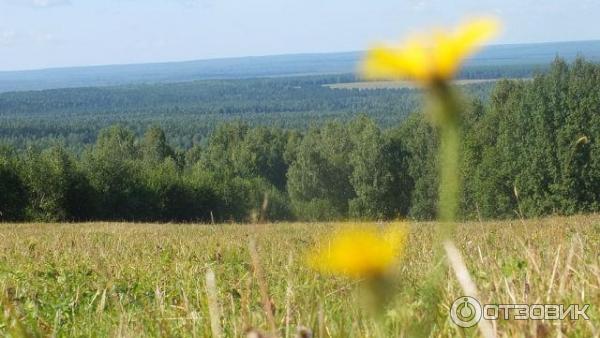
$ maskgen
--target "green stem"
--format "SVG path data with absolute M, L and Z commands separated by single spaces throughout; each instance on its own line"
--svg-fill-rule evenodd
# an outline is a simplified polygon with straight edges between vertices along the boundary
M 460 106 L 458 99 L 449 86 L 445 82 L 435 85 L 432 91 L 432 96 L 435 101 L 435 107 L 434 118 L 440 139 L 439 152 L 439 167 L 440 173 L 438 209 L 438 220 L 443 223 L 453 223 L 456 219 L 459 205 L 460 175 L 459 167 L 460 163 L 460 128 L 459 124 Z M 444 230 L 444 236 L 450 235 L 452 233 Z
M 459 121 L 460 111 L 460 102 L 447 83 L 439 81 L 431 90 L 430 96 L 433 104 L 433 116 L 440 140 L 438 157 L 439 163 L 438 217 L 439 224 L 436 228 L 436 237 L 433 244 L 435 266 L 429 275 L 423 286 L 422 295 L 425 306 L 425 316 L 411 332 L 416 336 L 429 336 L 436 323 L 439 315 L 445 317 L 446 314 L 439 314 L 439 304 L 443 297 L 443 286 L 446 271 L 444 261 L 443 242 L 452 237 L 459 207 L 460 195 L 460 125 Z
M 438 218 L 441 223 L 451 223 L 455 221 L 459 205 L 459 189 L 460 185 L 459 164 L 459 158 L 460 136 L 459 128 L 457 123 L 452 123 L 439 128 L 440 142 L 439 155 L 440 177 L 438 212 Z M 444 238 L 451 234 L 447 231 L 444 231 Z M 443 228 L 448 228 L 448 224 L 444 224 Z

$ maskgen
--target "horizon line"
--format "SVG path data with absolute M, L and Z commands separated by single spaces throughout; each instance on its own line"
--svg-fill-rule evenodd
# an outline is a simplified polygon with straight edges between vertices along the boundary
M 306 52 L 275 53 L 273 54 L 259 54 L 239 56 L 221 56 L 204 58 L 163 61 L 157 61 L 122 63 L 91 64 L 87 65 L 80 65 L 33 68 L 28 68 L 9 70 L 0 70 L 0 74 L 15 73 L 38 72 L 58 70 L 71 70 L 87 68 L 93 68 L 116 67 L 160 65 L 178 63 L 189 63 L 207 61 L 232 60 L 241 59 L 263 58 L 272 57 L 297 56 L 321 55 L 332 54 L 341 54 L 364 53 L 366 50 L 346 50 L 344 51 L 328 51 Z M 595 42 L 600 42 L 600 39 L 586 39 L 582 40 L 565 40 L 549 41 L 527 42 L 513 42 L 484 45 L 482 49 L 493 47 L 525 45 L 553 44 L 570 43 Z

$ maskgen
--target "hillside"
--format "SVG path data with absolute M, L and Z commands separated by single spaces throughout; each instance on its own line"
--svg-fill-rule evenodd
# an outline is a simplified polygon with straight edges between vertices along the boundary
M 332 89 L 315 82 L 290 82 L 283 87 L 280 79 L 231 80 L 231 86 L 196 89 L 147 92 L 143 95 L 112 96 L 124 101 L 130 98 L 133 106 L 146 101 L 145 109 L 100 112 L 84 111 L 84 104 L 102 105 L 112 97 L 97 95 L 90 99 L 85 90 L 63 89 L 38 102 L 39 115 L 15 112 L 1 119 L 2 140 L 16 147 L 1 147 L 4 171 L 12 183 L 4 187 L 13 219 L 78 220 L 239 220 L 250 220 L 268 195 L 267 219 L 335 220 L 348 218 L 393 219 L 399 215 L 432 220 L 436 209 L 436 184 L 439 138 L 430 122 L 430 114 L 408 114 L 420 110 L 419 91 L 408 89 Z M 557 59 L 548 72 L 527 80 L 502 80 L 491 91 L 481 83 L 466 87 L 474 98 L 461 105 L 461 174 L 465 183 L 461 199 L 460 216 L 471 219 L 482 218 L 526 217 L 600 211 L 600 164 L 597 144 L 600 134 L 597 93 L 600 87 L 600 65 L 580 59 L 570 64 Z M 167 94 L 182 97 L 178 107 L 159 106 L 156 100 Z M 61 101 L 53 101 L 59 94 L 74 91 Z M 24 97 L 23 106 L 35 101 L 33 97 Z M 28 93 L 6 93 L 1 96 L 17 96 Z M 185 97 L 190 97 L 189 106 L 182 104 Z M 59 184 L 48 187 L 48 179 Z M 43 113 L 55 104 L 53 112 Z M 67 110 L 67 103 L 77 103 Z M 218 109 L 209 113 L 202 109 Z
M 107 86 L 129 84 L 177 82 L 210 79 L 230 79 L 328 74 L 353 73 L 356 69 L 363 52 L 344 52 L 346 53 L 304 54 L 231 58 L 165 63 L 122 65 L 112 65 L 20 71 L 0 72 L 0 92 L 23 90 L 33 90 L 74 87 Z M 476 56 L 468 61 L 464 74 L 477 69 L 502 66 L 506 67 L 525 66 L 542 66 L 553 60 L 557 55 L 570 61 L 580 54 L 591 60 L 600 60 L 600 41 L 573 41 L 567 42 L 499 45 L 489 46 Z

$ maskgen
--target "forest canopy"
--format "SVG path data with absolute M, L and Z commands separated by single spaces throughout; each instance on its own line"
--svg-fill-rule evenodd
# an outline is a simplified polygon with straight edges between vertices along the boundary
M 224 81 L 210 83 L 199 93 L 188 83 L 177 90 L 178 95 L 215 95 L 220 92 L 227 98 L 238 97 L 235 105 L 222 100 L 217 112 L 215 106 L 201 108 L 203 103 L 161 106 L 152 101 L 162 92 L 150 90 L 141 97 L 123 95 L 122 100 L 140 99 L 145 106 L 131 109 L 126 121 L 118 121 L 110 108 L 118 94 L 107 92 L 111 99 L 103 102 L 100 94 L 82 89 L 70 89 L 75 96 L 66 107 L 57 103 L 59 91 L 41 95 L 14 93 L 0 95 L 1 127 L 4 144 L 0 150 L 0 221 L 40 220 L 45 221 L 108 220 L 161 221 L 215 221 L 375 219 L 413 218 L 430 220 L 435 216 L 437 189 L 437 137 L 418 105 L 418 93 L 413 90 L 338 90 L 324 88 L 322 80 L 314 77 L 292 80 L 283 88 L 280 80 L 251 80 L 246 88 L 238 88 Z M 600 98 L 600 66 L 580 58 L 571 64 L 557 58 L 548 71 L 526 80 L 504 80 L 472 90 L 464 105 L 462 174 L 464 183 L 460 214 L 463 219 L 520 217 L 600 211 Z M 280 119 L 280 123 L 265 124 L 236 120 L 213 120 L 214 127 L 207 127 L 205 122 L 175 128 L 167 122 L 183 115 L 193 121 L 197 115 L 187 112 L 204 110 L 217 115 L 230 115 L 249 111 Z M 278 101 L 257 101 L 257 91 L 277 91 Z M 81 124 L 70 133 L 71 125 L 56 122 L 70 115 Z M 293 115 L 296 111 L 313 112 L 321 123 L 311 123 L 313 115 Z M 78 107 L 92 97 L 97 106 Z M 194 142 L 195 133 L 202 133 L 202 141 Z M 204 131 L 192 130 L 202 124 Z M 285 117 L 297 118 L 286 123 Z

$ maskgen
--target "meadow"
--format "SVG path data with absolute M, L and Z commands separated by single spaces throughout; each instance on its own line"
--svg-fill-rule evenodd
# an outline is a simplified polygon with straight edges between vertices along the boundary
M 151 224 L 117 223 L 45 224 L 0 224 L 0 335 L 16 337 L 31 336 L 108 336 L 127 337 L 150 336 L 181 336 L 206 337 L 212 335 L 206 284 L 206 271 L 214 271 L 216 279 L 217 324 L 227 337 L 243 337 L 248 330 L 267 332 L 275 325 L 279 337 L 295 337 L 299 326 L 311 331 L 315 337 L 375 337 L 374 323 L 360 305 L 360 281 L 338 276 L 323 275 L 310 269 L 305 262 L 306 254 L 334 228 L 343 227 L 348 223 L 285 223 L 263 224 Z M 529 303 L 591 304 L 588 314 L 591 320 L 539 321 L 518 320 L 491 322 L 498 337 L 599 337 L 600 328 L 600 215 L 596 215 L 534 219 L 460 223 L 453 237 L 479 290 L 481 301 L 488 303 Z M 409 324 L 427 317 L 432 318 L 433 337 L 473 337 L 479 334 L 476 328 L 460 329 L 449 320 L 448 311 L 451 304 L 462 292 L 451 270 L 446 268 L 443 295 L 436 314 L 425 311 L 423 304 L 423 280 L 437 262 L 433 259 L 432 246 L 435 223 L 410 222 L 410 233 L 403 258 L 397 263 L 395 284 L 388 286 L 390 304 L 384 311 L 385 337 L 404 337 Z M 267 293 L 273 313 L 272 322 L 265 311 L 261 289 Z

